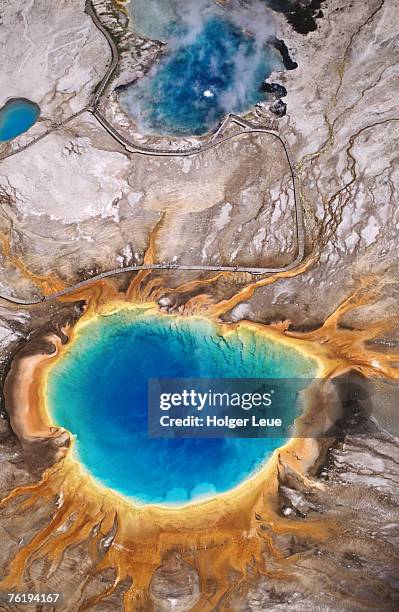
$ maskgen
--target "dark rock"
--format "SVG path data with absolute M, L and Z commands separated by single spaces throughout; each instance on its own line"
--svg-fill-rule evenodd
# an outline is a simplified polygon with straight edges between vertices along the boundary
M 280 100 L 276 100 L 270 105 L 269 110 L 278 117 L 283 117 L 286 113 L 287 105 L 283 101 L 279 99 Z
M 275 99 L 278 99 L 286 96 L 287 92 L 286 88 L 282 85 L 278 83 L 269 83 L 265 81 L 261 86 L 261 91 L 268 93 L 273 95 Z
M 299 33 L 306 34 L 317 29 L 317 25 L 316 18 L 319 18 L 323 16 L 321 6 L 325 0 L 268 0 L 268 5 L 274 10 L 284 14 L 289 24 Z
M 270 42 L 274 47 L 281 55 L 284 66 L 287 70 L 292 70 L 297 68 L 298 64 L 294 61 L 292 59 L 289 52 L 288 48 L 283 40 L 276 37 L 273 37 Z

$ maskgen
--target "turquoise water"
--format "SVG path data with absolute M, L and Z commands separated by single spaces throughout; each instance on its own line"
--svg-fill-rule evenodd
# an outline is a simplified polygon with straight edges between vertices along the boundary
M 168 43 L 167 52 L 146 76 L 122 91 L 120 95 L 121 104 L 145 132 L 165 134 L 201 134 L 214 129 L 224 115 L 230 112 L 243 112 L 263 98 L 260 88 L 263 80 L 275 69 L 283 69 L 279 54 L 266 42 L 272 30 L 267 9 L 263 4 L 250 2 L 247 7 L 240 6 L 233 11 L 224 10 L 212 0 L 136 0 L 131 6 L 132 18 L 135 30 L 154 39 L 160 39 Z
M 51 370 L 48 383 L 49 408 L 55 422 L 77 435 L 76 452 L 83 465 L 103 484 L 141 503 L 182 503 L 230 490 L 254 473 L 284 440 L 280 439 L 203 439 L 169 439 L 149 438 L 147 427 L 147 379 L 152 378 L 201 378 L 242 378 L 314 376 L 315 363 L 294 350 L 267 339 L 259 333 L 247 330 L 221 336 L 216 326 L 204 319 L 163 316 L 133 310 L 96 318 L 82 329 L 70 348 Z M 293 404 L 286 410 L 292 420 L 297 410 Z
M 8 101 L 0 110 L 0 141 L 8 141 L 13 139 L 28 130 L 37 120 L 39 118 L 40 112 L 38 105 L 26 99 L 20 98 L 16 98 Z

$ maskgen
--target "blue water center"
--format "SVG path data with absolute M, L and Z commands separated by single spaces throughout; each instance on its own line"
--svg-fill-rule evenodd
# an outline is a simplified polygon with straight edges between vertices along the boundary
M 145 77 L 120 92 L 121 104 L 138 124 L 142 131 L 163 134 L 201 134 L 214 129 L 223 116 L 230 112 L 243 112 L 264 97 L 259 88 L 263 81 L 274 69 L 282 69 L 281 57 L 268 42 L 271 32 L 268 8 L 258 2 L 255 10 L 251 2 L 246 6 L 237 6 L 234 11 L 226 10 L 212 0 L 137 0 L 131 4 L 133 28 L 149 38 L 157 38 L 167 43 L 166 52 Z
M 34 123 L 38 120 L 40 113 L 40 109 L 38 105 L 31 101 L 23 98 L 17 98 L 7 101 L 6 103 L 0 110 L 0 141 L 2 142 L 11 140 L 30 129 Z
M 54 422 L 77 436 L 75 449 L 78 459 L 100 483 L 143 504 L 180 504 L 228 491 L 255 473 L 284 441 L 280 439 L 200 438 L 184 438 L 165 439 L 148 437 L 147 384 L 149 378 L 256 378 L 313 377 L 316 366 L 314 361 L 293 348 L 268 338 L 257 330 L 243 326 L 223 336 L 219 327 L 203 318 L 166 316 L 139 308 L 94 318 L 80 330 L 75 340 L 50 370 L 47 391 L 49 410 Z M 297 407 L 293 401 L 286 409 L 291 420 L 296 416 Z

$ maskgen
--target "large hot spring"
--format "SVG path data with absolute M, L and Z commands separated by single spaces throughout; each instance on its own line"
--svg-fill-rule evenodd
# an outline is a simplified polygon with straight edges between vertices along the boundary
M 295 377 L 308 379 L 315 376 L 316 362 L 298 350 L 269 336 L 261 330 L 244 324 L 227 331 L 206 318 L 165 315 L 151 309 L 137 308 L 96 316 L 82 326 L 73 340 L 49 371 L 47 386 L 48 410 L 53 421 L 76 435 L 74 453 L 84 467 L 102 484 L 142 504 L 182 504 L 229 491 L 256 473 L 265 463 L 273 451 L 285 442 L 280 438 L 192 438 L 166 439 L 149 437 L 147 418 L 147 383 L 150 378 L 276 378 Z M 292 398 L 287 403 L 286 414 L 291 421 L 296 417 L 298 408 Z

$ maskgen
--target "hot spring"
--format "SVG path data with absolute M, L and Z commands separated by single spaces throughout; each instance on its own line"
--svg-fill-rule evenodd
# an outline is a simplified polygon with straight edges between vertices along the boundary
M 227 10 L 212 0 L 135 0 L 130 5 L 134 30 L 147 37 L 168 43 L 166 51 L 146 76 L 129 86 L 120 93 L 121 104 L 137 123 L 143 132 L 180 135 L 189 134 L 202 134 L 214 129 L 225 114 L 232 112 L 243 112 L 263 98 L 260 88 L 263 81 L 274 70 L 281 70 L 283 66 L 279 54 L 268 41 L 273 29 L 270 12 L 264 2 L 254 0 L 244 7 L 238 4 Z
M 244 324 L 227 330 L 205 318 L 164 315 L 156 310 L 137 307 L 106 315 L 97 315 L 81 326 L 72 342 L 55 361 L 48 373 L 46 395 L 51 420 L 76 435 L 73 454 L 99 483 L 141 504 L 183 504 L 229 491 L 259 471 L 274 450 L 286 441 L 281 438 L 151 438 L 148 433 L 147 410 L 147 381 L 152 378 L 273 378 L 298 377 L 308 381 L 316 375 L 317 362 L 284 342 L 271 338 L 257 328 Z M 297 415 L 298 408 L 291 399 L 286 410 L 291 422 Z

